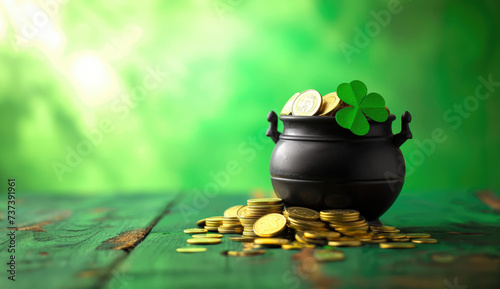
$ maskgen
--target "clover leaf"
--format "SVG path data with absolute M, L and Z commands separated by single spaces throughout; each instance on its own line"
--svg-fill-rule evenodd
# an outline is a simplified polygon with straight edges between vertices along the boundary
M 350 106 L 342 109 L 337 112 L 336 117 L 337 123 L 342 127 L 349 129 L 356 135 L 364 135 L 368 133 L 369 129 L 369 124 L 365 116 L 367 116 L 373 120 L 379 122 L 383 122 L 387 120 L 388 116 L 388 112 L 385 108 L 385 101 L 382 96 L 376 93 L 371 93 L 367 95 L 367 87 L 362 81 L 355 80 L 350 83 L 343 83 L 338 86 L 337 90 L 337 94 L 339 98 Z

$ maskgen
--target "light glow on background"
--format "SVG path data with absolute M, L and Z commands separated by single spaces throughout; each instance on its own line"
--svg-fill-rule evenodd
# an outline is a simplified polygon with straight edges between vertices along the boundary
M 495 81 L 500 81 L 500 39 L 495 36 L 500 26 L 496 18 L 500 11 L 499 5 L 488 1 L 400 1 L 403 9 L 395 15 L 348 58 L 340 47 L 341 43 L 355 44 L 368 23 L 377 21 L 373 15 L 386 10 L 390 1 L 266 1 L 262 0 L 94 1 L 49 1 L 59 6 L 40 5 L 49 2 L 30 0 L 22 1 L 4 0 L 0 13 L 0 54 L 0 148 L 0 170 L 27 181 L 21 182 L 29 191 L 97 193 L 202 189 L 230 161 L 237 161 L 243 169 L 222 190 L 230 192 L 253 190 L 270 191 L 269 160 L 274 144 L 269 140 L 255 143 L 267 128 L 266 116 L 270 110 L 280 111 L 285 102 L 297 91 L 316 89 L 323 94 L 335 91 L 338 84 L 358 79 L 367 84 L 369 90 L 383 95 L 390 111 L 398 117 L 392 131 L 399 132 L 400 115 L 407 109 L 413 116 L 411 127 L 415 138 L 401 146 L 407 159 L 415 152 L 424 153 L 424 160 L 417 164 L 407 161 L 415 171 L 408 176 L 404 189 L 410 191 L 459 187 L 500 187 L 497 167 L 500 160 L 500 135 L 495 124 L 500 122 L 498 89 L 455 129 L 442 116 L 474 92 L 479 82 L 478 77 L 492 75 Z M 431 150 L 423 145 L 435 128 L 441 128 L 447 133 L 447 141 Z M 92 144 L 91 151 L 72 158 L 67 156 L 87 142 Z M 68 167 L 60 180 L 52 168 L 55 161 Z M 48 22 L 33 22 L 34 13 L 48 15 Z M 241 147 L 254 149 L 255 155 L 241 154 Z M 423 22 L 422 15 L 430 15 Z
M 81 99 L 83 103 L 92 107 L 105 103 L 115 98 L 119 90 L 119 85 L 113 70 L 105 61 L 98 56 L 89 52 L 83 52 L 73 56 L 69 63 L 68 76 Z

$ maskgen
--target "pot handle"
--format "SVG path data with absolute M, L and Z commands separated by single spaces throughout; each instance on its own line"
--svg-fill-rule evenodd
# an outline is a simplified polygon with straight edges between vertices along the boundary
M 268 114 L 267 119 L 270 124 L 269 128 L 266 133 L 266 136 L 270 137 L 273 141 L 275 143 L 277 143 L 281 134 L 277 129 L 278 122 L 278 118 L 277 114 L 273 111 L 272 111 Z
M 412 119 L 411 114 L 407 111 L 405 111 L 402 116 L 401 119 L 401 132 L 395 135 L 394 134 L 393 143 L 396 147 L 400 147 L 406 140 L 414 138 L 413 137 L 411 130 L 410 132 L 409 123 L 410 123 Z

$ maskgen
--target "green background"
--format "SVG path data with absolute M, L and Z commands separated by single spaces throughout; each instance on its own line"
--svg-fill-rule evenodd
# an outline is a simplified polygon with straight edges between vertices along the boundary
M 284 1 L 230 0 L 198 1 L 82 1 L 53 5 L 53 1 L 31 1 L 2 5 L 0 12 L 0 171 L 2 178 L 16 178 L 18 189 L 36 193 L 97 194 L 204 190 L 216 174 L 226 171 L 228 163 L 238 168 L 218 190 L 225 192 L 271 192 L 268 167 L 273 143 L 263 136 L 268 126 L 266 115 L 271 110 L 279 111 L 294 92 L 313 88 L 324 94 L 334 91 L 340 83 L 360 79 L 367 85 L 369 91 L 380 93 L 397 119 L 393 126 L 394 133 L 400 130 L 400 115 L 406 110 L 411 111 L 414 139 L 401 146 L 409 168 L 404 190 L 411 195 L 424 190 L 499 188 L 500 136 L 498 127 L 499 87 L 480 87 L 480 93 L 490 92 L 489 98 L 479 100 L 475 94 L 481 78 L 500 81 L 499 5 L 497 1 L 370 1 Z M 435 129 L 445 134 L 445 141 L 429 143 Z M 453 111 L 455 105 L 464 105 L 469 109 L 462 115 Z

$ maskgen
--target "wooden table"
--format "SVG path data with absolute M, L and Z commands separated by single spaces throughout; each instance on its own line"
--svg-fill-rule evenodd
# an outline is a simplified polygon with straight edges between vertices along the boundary
M 244 204 L 249 195 L 219 195 L 205 200 L 194 200 L 192 196 L 179 194 L 144 194 L 82 197 L 74 196 L 30 196 L 17 192 L 15 241 L 16 282 L 8 280 L 7 265 L 10 240 L 5 209 L 1 210 L 0 261 L 0 288 L 107 288 L 111 289 L 132 288 L 440 288 L 454 289 L 477 288 L 500 288 L 500 197 L 490 191 L 474 192 L 466 191 L 446 192 L 436 191 L 401 195 L 394 206 L 381 218 L 384 223 L 397 226 L 405 232 L 427 232 L 439 240 L 439 244 L 418 244 L 416 249 L 400 250 L 381 249 L 375 244 L 368 244 L 361 247 L 343 248 L 346 260 L 327 263 L 317 263 L 308 251 L 289 251 L 271 248 L 265 255 L 250 257 L 229 257 L 219 254 L 224 250 L 238 250 L 243 246 L 224 237 L 222 244 L 209 246 L 206 253 L 186 254 L 176 253 L 175 248 L 186 246 L 187 235 L 181 232 L 184 228 L 195 227 L 196 219 L 221 214 L 225 208 L 238 204 Z

